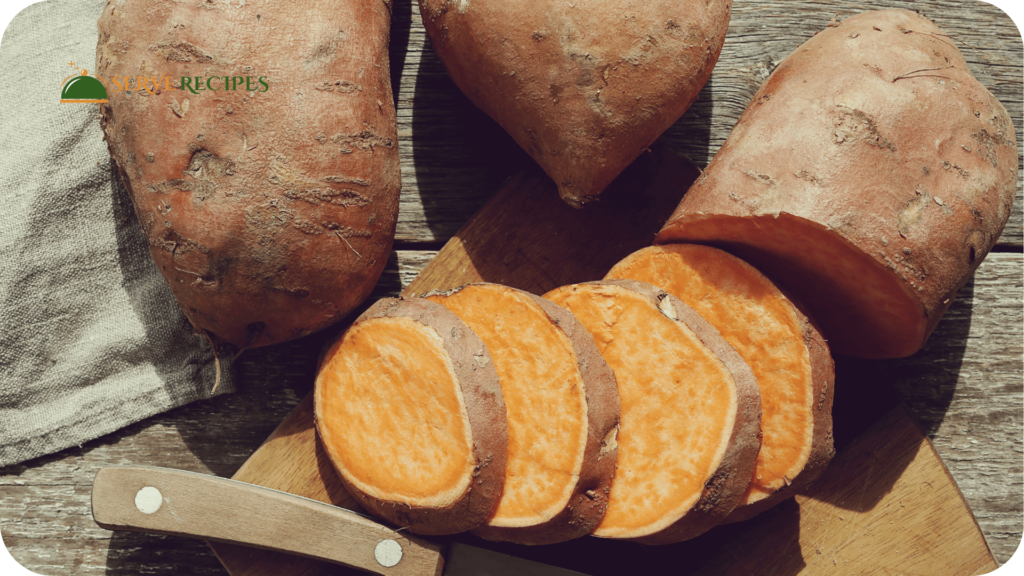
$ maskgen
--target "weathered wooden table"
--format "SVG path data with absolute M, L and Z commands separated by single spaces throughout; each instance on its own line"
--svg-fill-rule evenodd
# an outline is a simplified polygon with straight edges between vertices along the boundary
M 246 352 L 238 363 L 241 392 L 173 410 L 76 448 L 0 470 L 0 527 L 4 542 L 18 562 L 41 574 L 224 574 L 223 568 L 204 543 L 185 539 L 103 531 L 93 523 L 88 502 L 93 476 L 101 466 L 124 464 L 156 465 L 230 477 L 311 388 L 315 356 L 332 331 L 294 342 Z M 972 509 L 998 561 L 1006 561 L 1016 549 L 1022 538 L 1024 395 L 1024 250 L 1020 186 L 1013 215 L 997 246 L 959 296 L 922 352 L 908 359 L 878 363 L 891 378 L 900 397 L 932 441 Z M 472 106 L 449 79 L 427 43 L 415 2 L 395 0 L 391 58 L 397 95 L 403 182 L 402 204 L 395 251 L 373 298 L 398 293 L 477 209 L 495 192 L 500 182 L 531 161 L 499 127 Z M 864 10 L 891 7 L 915 9 L 933 19 L 957 42 L 976 75 L 1010 111 L 1022 142 L 1022 65 L 1024 51 L 1018 29 L 1000 10 L 975 1 L 855 2 L 736 0 L 730 30 L 719 64 L 696 104 L 664 137 L 702 167 L 710 161 L 755 91 L 779 61 L 838 14 L 840 19 Z

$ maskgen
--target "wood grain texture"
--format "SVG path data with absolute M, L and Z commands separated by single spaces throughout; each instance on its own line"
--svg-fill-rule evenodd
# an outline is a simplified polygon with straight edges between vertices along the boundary
M 311 389 L 313 369 L 322 343 L 318 335 L 281 346 L 249 351 L 239 360 L 239 375 L 246 386 L 238 393 L 188 405 L 144 421 L 78 447 L 0 470 L 0 526 L 5 544 L 17 560 L 39 574 L 56 576 L 66 574 L 127 576 L 142 573 L 169 576 L 181 574 L 226 574 L 222 566 L 204 543 L 190 539 L 106 531 L 96 526 L 89 512 L 89 497 L 93 475 L 103 466 L 126 464 L 165 466 L 224 476 L 233 474 Z M 920 354 L 943 354 L 942 350 L 957 350 L 963 364 L 984 371 L 958 385 L 958 367 L 921 360 L 918 385 L 912 382 L 902 387 L 941 385 L 945 393 L 928 394 L 923 387 L 920 398 L 909 403 L 910 412 L 922 420 L 929 412 L 944 428 L 930 432 L 936 447 L 959 485 L 1000 562 L 1005 562 L 1020 544 L 1022 448 L 1020 414 L 1022 405 L 1020 344 L 1024 338 L 1024 326 L 1019 320 L 1024 294 L 1019 287 L 1024 270 L 1024 257 L 1019 254 L 990 255 Z M 434 253 L 400 252 L 392 257 L 376 297 L 396 295 Z M 986 335 L 998 327 L 1015 346 L 988 345 Z M 986 413 L 1004 411 L 1006 421 L 987 422 Z M 293 573 L 286 564 L 269 574 Z M 963 331 L 974 326 L 976 338 L 966 338 Z M 284 562 L 303 563 L 303 558 L 287 556 Z M 837 399 L 837 405 L 854 403 L 849 397 Z M 872 397 L 863 403 L 866 409 L 876 400 Z M 988 394 L 999 395 L 995 402 L 988 401 Z M 262 553 L 251 548 L 241 553 Z M 346 574 L 340 567 L 332 574 Z
M 881 363 L 894 382 L 898 394 L 932 442 L 975 513 L 997 558 L 1006 559 L 1019 547 L 1024 519 L 1022 504 L 1024 461 L 1021 439 L 1022 399 L 1024 395 L 1024 309 L 1024 287 L 1019 254 L 995 253 L 989 255 L 978 272 L 962 291 L 923 350 L 909 358 Z
M 847 447 L 821 477 L 792 501 L 739 527 L 697 573 L 701 575 L 736 576 L 765 572 L 765 558 L 773 558 L 771 574 L 865 574 L 881 573 L 974 575 L 988 573 L 997 567 L 963 499 L 919 429 L 899 405 Z M 779 533 L 779 524 L 791 524 L 799 528 Z
M 810 504 L 798 506 L 800 520 L 816 527 L 854 558 L 871 554 L 874 566 L 942 573 L 947 567 L 970 567 L 969 573 L 997 566 L 981 532 L 938 456 L 907 415 L 900 409 L 892 426 L 867 441 L 859 440 L 842 452 L 839 461 L 855 469 L 869 464 L 869 476 L 839 474 L 833 484 L 815 484 L 814 500 L 825 500 L 855 511 L 874 510 L 883 500 L 887 505 L 864 517 L 863 523 L 848 522 L 833 508 Z M 548 200 L 558 203 L 547 185 L 518 174 L 441 250 L 404 292 L 409 295 L 483 280 L 502 283 L 525 290 L 544 291 L 559 285 L 599 278 L 620 258 L 619 249 L 628 253 L 646 244 L 655 222 L 609 234 L 607 217 L 599 211 L 581 216 L 578 211 L 537 210 Z M 478 541 L 465 534 L 438 541 L 470 541 L 474 544 L 590 574 L 614 574 L 631 569 L 646 574 L 670 558 L 687 557 L 696 564 L 731 538 L 729 531 L 746 529 L 742 523 L 715 529 L 716 535 L 658 548 L 640 559 L 630 555 L 638 544 L 586 538 L 546 547 L 522 547 Z M 305 402 L 249 461 L 235 478 L 275 488 L 286 485 L 301 495 L 335 502 L 349 498 L 328 467 L 318 466 L 309 486 L 297 485 L 293 478 L 307 478 L 316 464 L 316 437 L 294 435 L 286 431 L 312 427 L 312 416 Z M 647 183 L 627 196 L 657 198 L 659 191 L 669 194 L 680 173 L 696 176 L 666 148 L 657 147 L 627 180 Z M 326 567 L 314 561 L 298 564 L 273 552 L 226 549 L 222 543 L 210 543 L 230 573 L 236 576 L 268 573 L 260 565 L 277 567 L 286 561 L 297 575 L 325 574 Z M 792 547 L 783 547 L 796 533 L 790 521 L 781 520 L 766 530 L 757 565 L 790 572 Z M 617 204 L 608 203 L 616 220 L 644 223 L 662 209 L 655 201 Z M 872 421 L 857 406 L 837 400 L 836 434 L 859 435 L 853 429 Z M 895 547 L 879 549 L 870 538 L 882 538 L 887 531 L 893 543 L 897 532 L 916 542 L 920 555 L 902 557 Z M 872 387 L 865 377 L 837 370 L 837 390 L 845 385 L 847 396 Z M 898 429 L 903 445 L 874 450 L 879 438 L 892 434 Z M 586 245 L 594 256 L 577 266 L 571 246 Z M 895 511 L 886 508 L 914 508 L 916 515 L 900 517 L 902 523 L 888 522 Z M 855 492 L 865 499 L 848 507 L 843 499 Z M 956 563 L 942 555 L 956 546 Z M 936 488 L 932 493 L 917 489 L 924 482 Z M 933 530 L 936 525 L 956 527 L 944 533 Z M 517 225 L 530 215 L 529 228 Z M 244 563 L 234 560 L 244 553 Z M 895 491 L 899 497 L 886 500 Z M 886 404 L 869 396 L 877 404 Z
M 685 190 L 699 175 L 697 168 L 659 141 L 612 184 L 600 201 L 583 210 L 572 209 L 559 200 L 554 183 L 535 167 L 529 167 L 506 181 L 491 200 L 443 248 L 444 261 L 428 265 L 405 291 L 405 295 L 418 295 L 432 290 L 453 288 L 469 282 L 482 281 L 508 285 L 539 295 L 559 286 L 575 282 L 601 279 L 612 265 L 634 251 L 649 245 Z
M 224 569 L 204 543 L 188 539 L 106 531 L 93 524 L 88 506 L 91 481 L 99 467 L 121 464 L 159 465 L 230 477 L 310 390 L 317 353 L 332 334 L 319 334 L 298 341 L 246 352 L 237 363 L 241 392 L 185 406 L 60 453 L 0 469 L 0 525 L 5 543 L 17 560 L 42 575 L 225 574 Z M 888 366 L 900 393 L 956 479 L 1000 563 L 1008 559 L 1021 543 L 1022 492 L 1022 374 L 1022 234 L 1020 198 L 997 248 L 1014 252 L 991 254 L 934 333 L 925 349 L 898 369 Z M 427 43 L 413 0 L 395 0 L 392 33 L 392 78 L 396 87 L 403 189 L 397 236 L 402 249 L 392 255 L 374 298 L 396 294 L 497 190 L 503 182 L 531 161 L 505 133 L 458 92 Z M 724 141 L 751 96 L 784 56 L 826 25 L 833 15 L 846 16 L 862 10 L 897 7 L 921 10 L 956 40 L 974 73 L 1008 108 L 1022 142 L 1022 44 L 1016 27 L 996 8 L 974 0 L 828 2 L 827 1 L 735 1 L 731 26 L 719 65 L 695 104 L 666 135 L 667 141 L 704 167 Z
M 401 534 L 366 517 L 336 506 L 214 476 L 172 469 L 146 466 L 117 466 L 103 468 L 96 474 L 91 499 L 93 518 L 102 528 L 207 539 L 314 558 L 386 576 L 440 576 L 443 559 L 438 545 L 405 533 Z M 382 541 L 397 546 L 398 556 L 391 562 L 381 558 L 377 549 Z
M 699 174 L 689 161 L 665 146 L 655 146 L 607 190 L 597 210 L 581 211 L 570 208 L 559 199 L 553 184 L 540 171 L 528 170 L 510 179 L 478 214 L 455 235 L 402 293 L 409 296 L 434 290 L 443 290 L 478 281 L 500 283 L 538 294 L 567 283 L 600 279 L 618 259 L 649 244 L 683 193 Z M 308 397 L 232 478 L 337 504 L 352 502 L 334 471 L 313 429 L 313 414 Z M 320 574 L 334 569 L 314 560 L 299 564 L 277 552 L 246 550 L 234 545 L 212 542 L 211 547 L 233 576 L 275 573 L 286 561 L 296 576 Z

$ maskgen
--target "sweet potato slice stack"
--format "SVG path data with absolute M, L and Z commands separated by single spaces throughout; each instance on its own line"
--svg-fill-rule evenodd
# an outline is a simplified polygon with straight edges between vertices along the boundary
M 483 538 L 529 544 L 549 544 L 584 536 L 594 529 L 604 515 L 616 461 L 615 437 L 618 421 L 618 393 L 613 373 L 601 357 L 591 336 L 568 311 L 536 296 L 498 284 L 471 284 L 456 290 L 423 295 L 427 299 L 441 304 L 459 316 L 488 346 L 502 389 L 508 415 L 508 453 L 504 490 L 494 515 L 475 532 Z
M 441 305 L 425 300 L 384 299 L 371 306 L 325 354 L 315 383 L 315 410 L 317 429 L 329 458 L 350 493 L 364 508 L 385 519 L 420 534 L 449 534 L 473 529 L 492 516 L 504 483 L 507 436 L 505 409 L 492 358 L 481 340 L 454 314 Z
M 722 521 L 742 498 L 751 477 L 760 444 L 761 407 L 757 384 L 749 367 L 708 322 L 677 298 L 649 284 L 627 280 L 610 280 L 560 287 L 544 296 L 571 311 L 593 336 L 602 355 L 614 371 L 619 388 L 621 413 L 618 438 L 618 468 L 611 488 L 607 514 L 592 534 L 601 537 L 637 540 L 649 544 L 673 543 L 695 537 Z
M 763 435 L 753 478 L 739 505 L 727 518 L 728 522 L 747 519 L 787 498 L 821 474 L 834 454 L 831 413 L 834 383 L 834 364 L 824 339 L 813 325 L 771 281 L 747 263 L 718 249 L 697 245 L 673 244 L 642 249 L 615 265 L 606 277 L 643 281 L 661 287 L 690 306 L 713 325 L 751 368 L 760 388 L 762 412 L 761 427 Z

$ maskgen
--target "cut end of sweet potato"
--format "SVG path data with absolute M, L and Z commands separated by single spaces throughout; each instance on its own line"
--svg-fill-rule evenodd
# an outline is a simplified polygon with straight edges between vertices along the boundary
M 614 266 L 606 277 L 637 280 L 661 287 L 689 305 L 714 326 L 750 367 L 759 384 L 762 406 L 762 442 L 752 481 L 732 517 L 745 507 L 771 498 L 758 509 L 766 509 L 817 477 L 833 453 L 830 431 L 834 367 L 826 345 L 811 323 L 769 279 L 745 262 L 718 249 L 699 245 L 671 244 L 646 248 L 636 252 Z
M 706 244 L 726 250 L 761 270 L 770 271 L 771 277 L 801 302 L 820 325 L 833 352 L 849 356 L 865 358 L 894 358 L 908 356 L 919 350 L 933 326 L 921 301 L 895 271 L 886 268 L 844 238 L 839 232 L 791 214 L 781 213 L 777 215 L 741 216 L 703 214 L 684 214 L 672 219 L 657 236 L 656 244 L 687 242 Z
M 722 247 L 758 268 L 805 305 L 821 327 L 834 353 L 872 359 L 905 357 L 919 350 L 959 291 L 994 246 L 1011 213 L 1018 186 L 1018 147 L 1010 114 L 974 76 L 955 42 L 936 42 L 946 37 L 933 21 L 911 10 L 866 11 L 820 31 L 781 62 L 760 88 L 711 163 L 682 200 L 655 243 L 692 242 Z
M 385 300 L 374 305 L 352 325 L 324 356 L 316 381 L 315 410 L 318 430 L 328 456 L 346 485 L 362 506 L 386 519 L 420 533 L 439 534 L 464 531 L 483 523 L 493 510 L 504 478 L 505 425 L 500 393 L 486 348 L 464 324 L 442 307 L 428 302 Z
M 607 513 L 593 534 L 600 537 L 640 540 L 654 545 L 688 539 L 710 529 L 734 507 L 749 482 L 759 444 L 760 402 L 752 374 L 748 369 L 716 332 L 684 303 L 661 290 L 639 282 L 617 280 L 564 286 L 544 296 L 570 310 L 593 336 L 602 355 L 614 372 L 619 386 L 621 413 L 617 438 L 619 465 L 611 489 Z
M 598 464 L 593 446 L 588 452 L 588 437 L 595 433 L 602 434 L 615 425 L 616 411 L 596 423 L 589 417 L 588 388 L 602 384 L 587 381 L 576 351 L 579 337 L 590 337 L 583 331 L 571 338 L 555 317 L 557 307 L 525 292 L 495 284 L 472 284 L 450 292 L 426 294 L 426 299 L 442 304 L 462 319 L 488 346 L 502 389 L 508 417 L 508 454 L 504 490 L 494 514 L 478 532 L 482 537 L 534 544 L 558 542 L 585 535 L 600 519 L 604 506 L 587 506 L 583 509 L 573 500 L 588 490 L 600 487 L 601 482 L 583 482 Z M 605 386 L 614 390 L 614 377 L 607 371 Z M 610 483 L 613 467 L 606 466 L 604 484 Z

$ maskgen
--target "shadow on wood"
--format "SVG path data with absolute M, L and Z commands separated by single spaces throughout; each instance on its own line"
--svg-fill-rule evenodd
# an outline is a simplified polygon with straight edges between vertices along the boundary
M 600 279 L 619 260 L 636 250 L 650 245 L 655 235 L 699 173 L 692 163 L 659 140 L 612 183 L 601 199 L 580 209 L 573 209 L 560 200 L 553 182 L 536 167 L 523 170 L 504 183 L 499 191 L 444 248 L 446 259 L 426 268 L 403 293 L 413 296 L 434 289 L 452 288 L 467 282 L 482 281 L 504 284 L 539 294 L 566 284 Z
M 412 112 L 411 137 L 405 156 L 412 162 L 403 161 L 403 195 L 407 197 L 419 196 L 424 224 L 436 239 L 449 239 L 458 226 L 467 221 L 504 180 L 524 166 L 537 166 L 534 162 L 498 124 L 475 106 L 452 81 L 434 51 L 419 21 L 419 11 L 414 5 L 417 33 L 408 50 L 416 50 L 415 43 L 422 42 L 418 53 L 409 57 L 419 59 L 415 77 L 415 89 L 410 107 Z M 410 138 L 400 135 L 400 141 Z
M 413 6 L 417 3 L 413 0 L 391 0 L 391 13 L 392 13 L 388 54 L 389 58 L 389 69 L 393 100 L 397 109 L 402 74 L 405 66 L 405 62 L 408 54 L 408 47 L 412 26 L 412 14 Z
M 181 571 L 180 555 L 187 552 L 192 560 L 189 566 L 189 574 L 196 576 L 222 576 L 223 568 L 216 558 L 208 554 L 205 543 L 200 540 L 183 539 L 178 537 L 117 531 L 112 532 L 107 550 L 105 575 L 110 576 L 136 576 L 142 573 L 175 574 Z M 63 573 L 71 573 L 71 567 L 67 566 L 69 570 Z
M 726 576 L 765 573 L 782 576 L 805 574 L 853 573 L 984 574 L 997 566 L 961 495 L 922 434 L 905 413 L 902 406 L 897 406 L 845 448 L 820 479 L 771 517 L 758 524 L 754 522 L 724 545 L 696 574 Z M 799 504 L 798 528 L 782 534 L 774 525 L 778 518 L 791 513 Z
M 661 136 L 673 149 L 689 158 L 694 164 L 702 169 L 709 164 L 718 148 L 717 144 L 713 145 L 710 139 L 712 130 L 713 106 L 716 79 L 713 72 L 711 77 L 701 90 L 697 99 L 680 119 L 676 122 Z
M 953 399 L 959 379 L 970 331 L 974 296 L 974 281 L 973 276 L 962 289 L 926 343 L 923 349 L 909 358 L 887 361 L 880 364 L 892 381 L 897 394 L 915 416 L 915 421 L 927 436 L 932 437 L 939 428 Z

